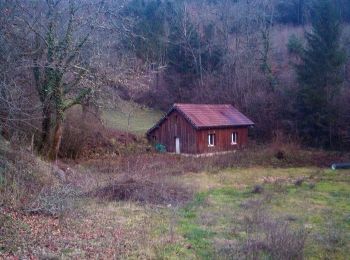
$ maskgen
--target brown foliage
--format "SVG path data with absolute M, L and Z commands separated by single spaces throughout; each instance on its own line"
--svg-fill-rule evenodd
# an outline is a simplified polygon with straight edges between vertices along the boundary
M 59 156 L 62 158 L 76 159 L 83 158 L 102 157 L 108 155 L 118 155 L 124 152 L 132 144 L 137 144 L 141 142 L 135 135 L 112 129 L 105 127 L 100 119 L 98 114 L 90 112 L 85 113 L 76 107 L 71 110 L 66 119 L 63 133 L 62 142 L 60 147 Z
M 143 203 L 165 205 L 179 205 L 184 203 L 190 200 L 192 196 L 192 192 L 179 184 L 172 182 L 162 180 L 160 181 L 139 180 L 131 178 L 123 181 L 117 182 L 96 190 L 87 194 L 90 196 L 97 197 L 106 200 L 125 201 L 129 200 Z
M 3 150 L 0 147 L 0 205 L 16 207 L 21 207 L 31 202 L 40 192 L 43 187 L 47 187 L 52 185 L 55 182 L 50 174 L 50 166 L 41 161 L 31 154 L 26 151 L 13 151 L 9 149 Z

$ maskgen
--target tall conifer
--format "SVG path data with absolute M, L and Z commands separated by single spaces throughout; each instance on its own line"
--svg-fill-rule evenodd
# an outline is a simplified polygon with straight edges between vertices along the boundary
M 300 135 L 304 140 L 313 145 L 320 146 L 332 146 L 332 139 L 334 126 L 338 116 L 336 103 L 336 99 L 339 94 L 340 87 L 343 80 L 342 70 L 345 60 L 345 53 L 341 50 L 340 45 L 341 29 L 339 16 L 331 0 L 320 0 L 315 2 L 311 20 L 312 24 L 312 31 L 306 34 L 307 46 L 304 50 L 301 58 L 302 62 L 297 68 L 299 87 L 297 98 L 298 126 Z

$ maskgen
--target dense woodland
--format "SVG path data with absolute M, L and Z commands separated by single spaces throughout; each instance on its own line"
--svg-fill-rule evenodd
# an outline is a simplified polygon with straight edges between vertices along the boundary
M 132 0 L 78 1 L 58 0 L 20 1 L 0 0 L 0 115 L 2 136 L 13 142 L 33 143 L 38 151 L 52 159 L 57 158 L 64 133 L 68 113 L 77 105 L 81 105 L 84 113 L 93 112 L 98 115 L 100 111 L 113 107 L 123 99 L 135 104 L 165 111 L 175 102 L 198 103 L 231 103 L 247 115 L 257 124 L 252 134 L 257 141 L 269 141 L 277 135 L 283 135 L 308 146 L 338 150 L 350 148 L 350 47 L 350 5 L 348 0 L 248 0 L 181 0 Z
M 0 0 L 0 259 L 284 259 L 349 259 L 350 247 L 350 128 L 350 0 Z M 145 133 L 173 104 L 181 103 L 232 104 L 255 122 L 255 127 L 249 130 L 249 144 L 239 151 L 201 156 L 175 155 L 164 145 L 147 141 Z M 236 149 L 243 137 L 234 130 L 226 133 L 231 136 L 230 148 Z M 208 131 L 217 148 L 220 139 Z

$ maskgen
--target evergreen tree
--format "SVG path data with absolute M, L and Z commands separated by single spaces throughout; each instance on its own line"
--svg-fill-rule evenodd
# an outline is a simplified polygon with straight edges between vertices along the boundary
M 285 24 L 302 25 L 306 23 L 306 14 L 308 10 L 311 0 L 281 0 L 277 2 L 276 7 L 277 10 L 276 19 L 279 23 Z
M 312 31 L 306 35 L 307 42 L 307 46 L 304 50 L 301 59 L 301 63 L 297 68 L 297 72 L 299 84 L 299 89 L 297 95 L 297 109 L 299 133 L 304 140 L 313 145 L 318 146 L 328 147 L 332 146 L 332 138 L 334 135 L 334 126 L 337 120 L 338 115 L 336 103 L 336 98 L 338 97 L 341 84 L 343 80 L 342 70 L 345 60 L 345 54 L 341 49 L 339 44 L 341 35 L 340 20 L 335 8 L 330 0 L 320 0 L 315 2 L 312 19 Z
M 166 6 L 168 2 L 166 4 L 159 0 L 152 0 L 148 1 L 140 0 L 134 0 L 129 2 L 124 11 L 123 16 L 129 19 L 133 18 L 135 23 L 132 29 L 133 31 L 131 35 L 125 39 L 125 48 L 130 48 L 136 53 L 137 57 L 145 61 L 151 62 L 164 63 L 164 57 L 166 54 L 166 42 L 167 32 L 166 25 L 167 11 Z

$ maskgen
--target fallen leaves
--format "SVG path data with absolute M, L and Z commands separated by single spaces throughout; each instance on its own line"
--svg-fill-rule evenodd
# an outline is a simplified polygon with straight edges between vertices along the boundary
M 65 216 L 63 221 L 63 219 L 42 215 L 25 214 L 21 212 L 10 209 L 6 209 L 1 213 L 13 221 L 19 223 L 16 227 L 16 236 L 22 238 L 18 250 L 12 250 L 8 252 L 0 252 L 0 259 L 20 259 L 18 258 L 37 259 L 49 256 L 60 257 L 64 256 L 76 258 L 86 257 L 90 257 L 94 258 L 98 256 L 107 259 L 118 255 L 118 248 L 114 245 L 119 244 L 123 237 L 126 233 L 113 218 L 107 215 L 90 213 L 83 216 L 78 214 Z

